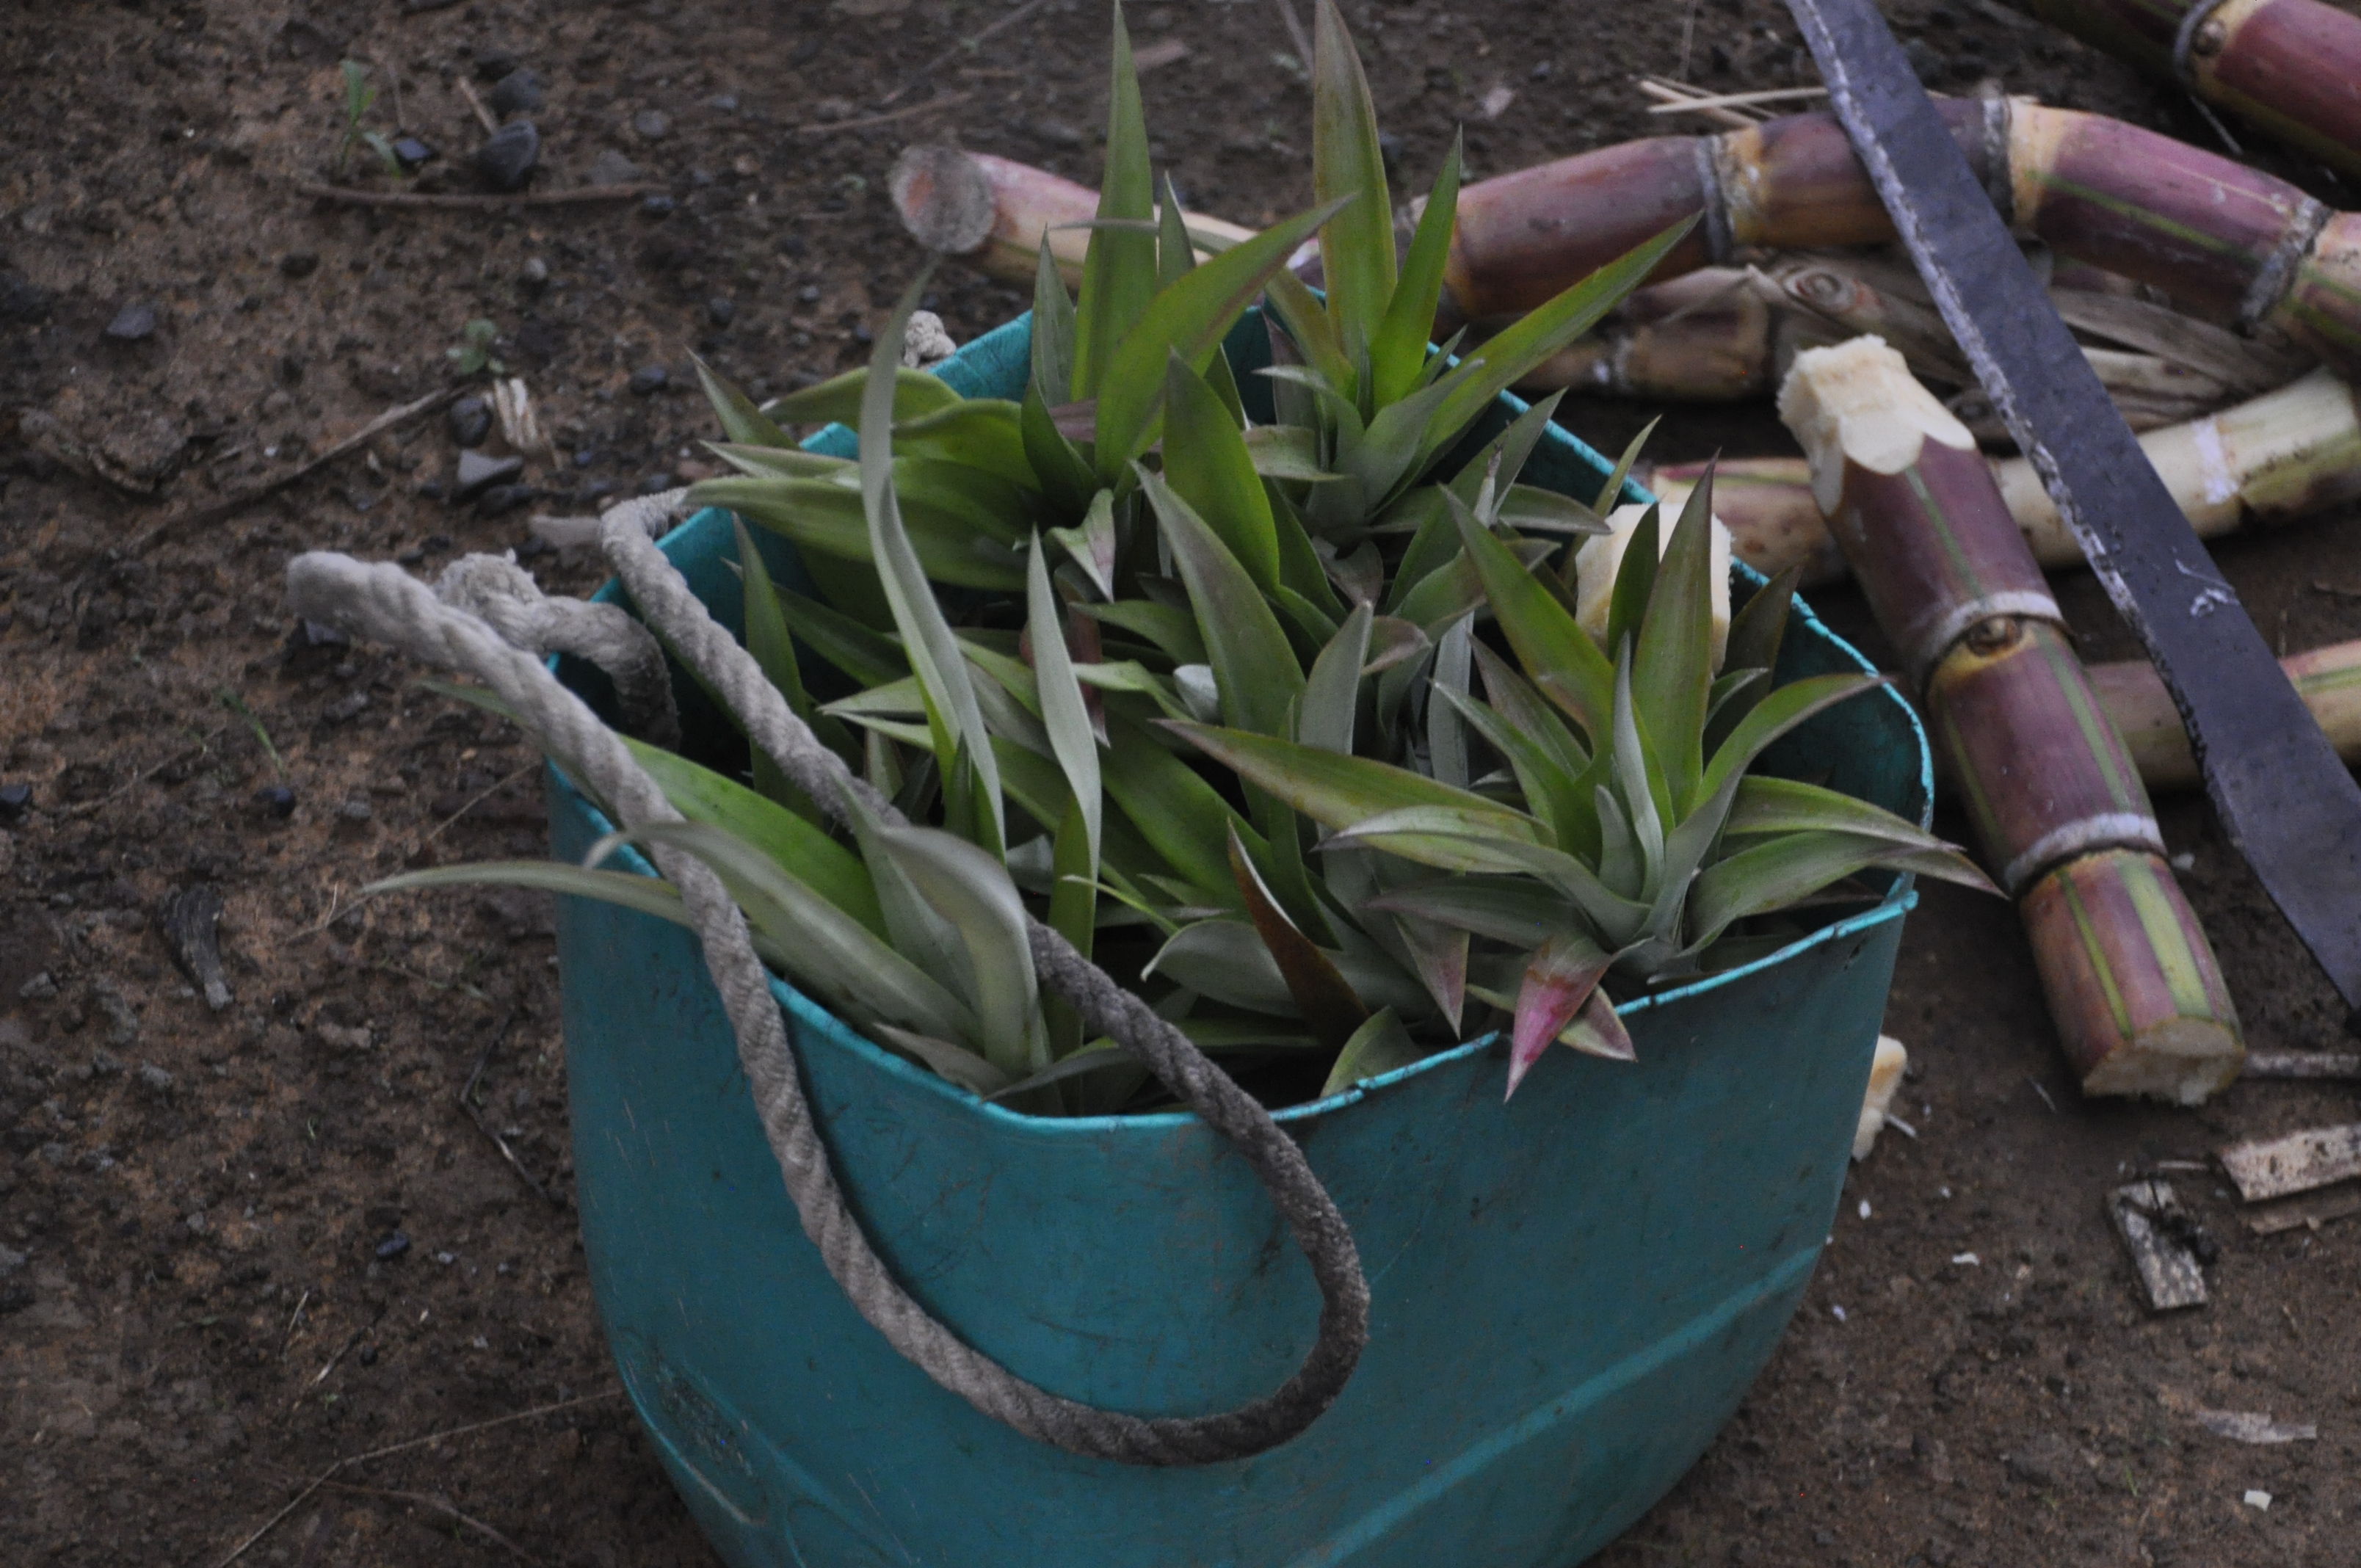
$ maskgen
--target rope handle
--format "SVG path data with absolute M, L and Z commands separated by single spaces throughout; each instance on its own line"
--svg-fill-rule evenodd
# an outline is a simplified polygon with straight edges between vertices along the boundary
M 1264 1108 L 1180 1032 L 1046 926 L 1027 916 L 1027 937 L 1041 983 L 1073 1005 L 1091 1032 L 1110 1036 L 1235 1147 L 1266 1187 L 1311 1266 L 1323 1299 L 1316 1342 L 1296 1372 L 1273 1392 L 1229 1410 L 1202 1417 L 1148 1418 L 1092 1407 L 1040 1388 L 961 1340 L 908 1294 L 876 1254 L 847 1204 L 803 1092 L 791 1042 L 743 915 L 710 870 L 689 853 L 654 845 L 651 858 L 679 890 L 731 1025 L 760 1120 L 806 1234 L 860 1314 L 939 1386 L 1026 1436 L 1082 1455 L 1142 1465 L 1199 1464 L 1242 1459 L 1290 1442 L 1328 1409 L 1351 1376 L 1368 1340 L 1369 1289 L 1347 1224 L 1299 1148 Z M 398 566 L 311 552 L 289 563 L 288 601 L 294 612 L 481 679 L 507 703 L 539 746 L 608 804 L 627 830 L 681 817 L 613 732 L 551 674 L 534 649 L 514 646 L 480 616 L 445 601 Z M 600 543 L 645 621 L 719 695 L 755 743 L 845 831 L 848 792 L 897 826 L 906 820 L 809 732 L 734 637 L 718 624 L 650 537 L 682 509 L 681 491 L 620 503 L 601 520 Z

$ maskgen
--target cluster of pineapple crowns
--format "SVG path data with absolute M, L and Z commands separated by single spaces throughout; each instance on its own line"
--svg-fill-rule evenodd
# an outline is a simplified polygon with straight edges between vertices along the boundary
M 1272 1098 L 1331 1092 L 1451 1044 L 1497 1011 L 1511 1025 L 1510 1091 L 1554 1041 L 1627 1058 L 1632 1046 L 1606 988 L 1688 978 L 1773 951 L 1804 928 L 1782 914 L 1871 868 L 1983 883 L 1955 850 L 1891 813 L 1829 789 L 1749 771 L 1768 746 L 1813 715 L 1877 684 L 1856 673 L 1773 683 L 1794 579 L 1774 580 L 1730 617 L 1727 547 L 1701 484 L 1667 534 L 1653 505 L 1619 506 L 1638 441 L 1588 503 L 1524 478 L 1556 400 L 1502 421 L 1502 392 L 1611 310 L 1687 231 L 1678 225 L 1468 351 L 1429 345 L 1460 182 L 1455 147 L 1400 259 L 1368 87 L 1334 4 L 1321 0 L 1313 54 L 1315 206 L 1228 247 L 1188 229 L 1169 179 L 1158 202 L 1130 46 L 1116 11 L 1106 177 L 1073 297 L 1044 236 L 1021 397 L 969 397 L 898 362 L 923 276 L 902 301 L 869 366 L 761 407 L 701 367 L 733 471 L 692 494 L 735 514 L 749 651 L 813 731 L 922 828 L 861 821 L 850 845 L 823 830 L 816 806 L 757 753 L 748 784 L 646 746 L 639 752 L 688 822 L 650 831 L 705 858 L 744 905 L 768 959 L 875 1038 L 968 1088 L 1034 1113 L 1098 1113 L 1154 1103 L 1143 1070 L 1038 989 L 1023 929 L 1027 902 L 1082 951 L 1113 961 L 1198 1044 L 1268 1078 Z M 783 427 L 831 421 L 858 426 L 857 460 L 804 449 Z M 566 888 L 653 905 L 643 879 L 593 870 L 566 872 Z M 1240 322 L 1259 300 L 1270 362 L 1239 379 Z M 1317 233 L 1324 299 L 1285 265 Z M 748 523 L 797 547 L 766 560 Z

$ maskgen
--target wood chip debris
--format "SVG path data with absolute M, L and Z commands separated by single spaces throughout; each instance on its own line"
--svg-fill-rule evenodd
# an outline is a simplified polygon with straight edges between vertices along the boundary
M 2361 1212 L 2361 1183 L 2349 1183 L 2343 1186 L 2303 1195 L 2257 1209 L 2247 1216 L 2246 1222 L 2251 1231 L 2257 1235 L 2269 1235 L 2301 1227 L 2316 1231 L 2325 1223 Z
M 2294 1080 L 2361 1080 L 2361 1052 L 2308 1051 L 2249 1051 L 2242 1076 L 2253 1079 Z
M 2274 1445 L 2317 1440 L 2318 1432 L 2315 1422 L 2280 1422 L 2267 1413 L 2200 1409 L 2193 1413 L 2198 1423 L 2210 1432 L 2233 1441 L 2254 1445 Z
M 1871 1072 L 1851 1149 L 1851 1159 L 1863 1160 L 1873 1148 L 1882 1129 L 1891 1122 L 1899 1127 L 1905 1125 L 1891 1116 L 1891 1105 L 1907 1066 L 1907 1050 L 1891 1036 L 1880 1036 L 1876 1045 Z
M 2110 1218 L 2134 1262 L 2151 1311 L 2161 1312 L 2204 1304 L 2208 1298 L 2200 1262 L 2190 1243 L 2198 1228 L 2168 1182 L 2144 1179 L 2114 1190 L 2106 1201 Z
M 1192 51 L 1189 43 L 1176 38 L 1167 38 L 1143 46 L 1134 55 L 1134 69 L 1141 73 L 1180 61 L 1190 57 Z
M 2361 1175 L 2361 1123 L 2310 1129 L 2275 1139 L 2245 1142 L 2217 1150 L 2217 1158 L 2246 1203 L 2309 1191 Z

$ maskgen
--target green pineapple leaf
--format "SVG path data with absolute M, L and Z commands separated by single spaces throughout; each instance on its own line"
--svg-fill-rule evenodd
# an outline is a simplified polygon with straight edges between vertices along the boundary
M 1154 224 L 1154 190 L 1140 92 L 1120 0 L 1113 8 L 1106 161 L 1096 214 L 1101 223 L 1092 233 L 1084 263 L 1075 324 L 1073 373 L 1070 396 L 1076 400 L 1102 396 L 1115 362 L 1119 345 L 1158 292 L 1157 237 Z M 1102 460 L 1100 473 L 1120 472 Z
M 1397 285 L 1392 213 L 1374 106 L 1359 59 L 1334 0 L 1317 0 L 1312 62 L 1314 201 L 1344 203 L 1323 227 L 1321 250 L 1329 315 L 1355 379 L 1343 387 L 1367 411 L 1375 407 L 1367 395 L 1372 345 Z

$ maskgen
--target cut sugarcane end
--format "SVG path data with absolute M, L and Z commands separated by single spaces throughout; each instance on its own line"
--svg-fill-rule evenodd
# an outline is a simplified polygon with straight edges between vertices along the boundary
M 2184 1105 L 2199 1104 L 2236 1078 L 2246 1058 L 2241 1028 L 2212 948 L 2164 860 L 2144 850 L 2116 849 L 2084 856 L 2057 867 L 2032 884 L 2019 906 L 2065 1054 L 2088 1095 L 2147 1097 Z
M 1812 466 L 1815 497 L 1824 515 L 1834 516 L 1841 499 L 1847 463 L 1875 474 L 1894 476 L 1915 465 L 1929 438 L 1963 453 L 1976 450 L 1975 440 L 1965 425 L 1913 376 L 1903 356 L 1876 335 L 1865 335 L 1831 347 L 1798 353 L 1779 394 L 1778 414 L 1802 444 Z
M 1877 1042 L 1863 1103 L 1851 1148 L 1851 1159 L 1858 1161 L 1869 1156 L 1887 1122 L 1889 1111 L 1908 1062 L 1906 1048 L 1891 1036 L 1881 1036 Z
M 1619 507 L 1609 514 L 1609 533 L 1587 537 L 1576 554 L 1577 623 L 1604 649 L 1608 640 L 1614 582 L 1623 556 L 1648 508 L 1634 504 Z M 1709 570 L 1711 599 L 1713 667 L 1719 672 L 1723 662 L 1730 617 L 1730 580 L 1732 548 L 1730 532 L 1717 517 L 1713 520 Z M 1676 510 L 1664 508 L 1659 530 L 1660 554 L 1669 547 Z

